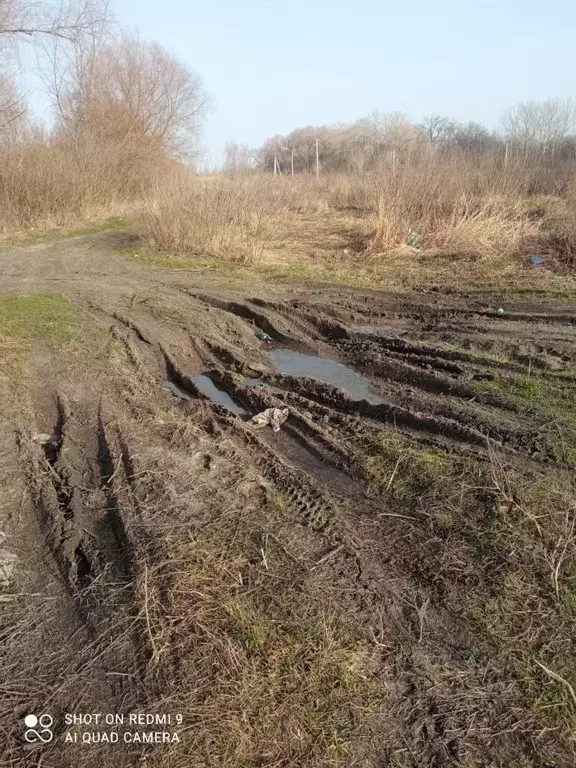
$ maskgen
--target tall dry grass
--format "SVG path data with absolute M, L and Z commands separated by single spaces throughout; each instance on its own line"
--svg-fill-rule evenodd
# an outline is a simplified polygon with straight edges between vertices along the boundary
M 267 248 L 281 246 L 286 233 L 286 219 L 290 221 L 294 240 L 298 238 L 299 221 L 306 219 L 308 235 L 316 220 L 318 238 L 325 238 L 329 221 L 345 215 L 354 219 L 355 239 L 369 255 L 407 248 L 411 233 L 417 233 L 420 250 L 482 258 L 523 255 L 540 252 L 558 253 L 570 261 L 576 252 L 576 166 L 555 167 L 547 163 L 516 161 L 506 166 L 500 156 L 469 156 L 462 153 L 436 153 L 399 165 L 395 172 L 349 176 L 327 176 L 318 180 L 311 176 L 275 177 L 268 174 L 219 175 L 208 178 L 181 178 L 164 184 L 148 196 L 139 219 L 140 230 L 153 247 L 165 251 L 235 260 L 258 260 Z
M 305 202 L 301 195 L 301 186 L 297 183 L 287 184 L 268 175 L 219 175 L 206 178 L 177 175 L 155 189 L 148 197 L 137 220 L 141 232 L 156 249 L 193 255 L 202 255 L 239 261 L 258 259 L 266 246 L 273 240 L 279 219 L 289 211 L 304 209 Z
M 576 261 L 576 165 L 553 165 L 550 159 L 515 160 L 505 165 L 502 157 L 489 155 L 470 156 L 460 152 L 427 153 L 400 159 L 394 171 L 353 175 L 274 177 L 269 174 L 219 174 L 209 177 L 197 176 L 166 158 L 157 142 L 143 135 L 112 142 L 94 130 L 50 137 L 38 136 L 0 146 L 0 231 L 72 226 L 136 209 L 139 230 L 153 248 L 168 252 L 241 261 L 259 261 L 268 249 L 301 248 L 309 254 L 346 248 L 342 236 L 332 238 L 332 232 L 348 230 L 354 251 L 374 255 L 407 248 L 411 233 L 417 233 L 420 250 L 484 258 L 497 255 L 511 257 L 539 252 L 558 254 L 567 264 Z
M 136 204 L 153 185 L 166 166 L 167 160 L 153 155 L 143 144 L 121 146 L 91 141 L 76 141 L 41 137 L 0 147 L 0 230 L 5 232 L 32 228 L 47 228 L 80 224 L 125 211 Z
M 530 165 L 520 162 L 506 167 L 500 158 L 490 156 L 478 157 L 445 153 L 431 156 L 424 162 L 404 167 L 397 173 L 382 177 L 378 182 L 378 209 L 370 245 L 372 250 L 388 250 L 405 244 L 411 231 L 418 233 L 420 245 L 424 249 L 481 256 L 500 255 L 509 256 L 539 248 L 547 211 L 546 203 L 541 217 L 533 215 L 532 199 L 538 194 L 541 200 L 551 199 L 559 200 L 569 192 L 569 178 L 561 179 L 553 174 L 549 166 Z

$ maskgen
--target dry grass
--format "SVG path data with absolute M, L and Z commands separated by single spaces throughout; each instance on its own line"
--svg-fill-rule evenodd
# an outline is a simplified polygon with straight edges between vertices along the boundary
M 355 266 L 365 256 L 375 257 L 383 254 L 438 253 L 476 259 L 515 258 L 535 253 L 549 253 L 570 266 L 576 253 L 575 180 L 573 169 L 515 163 L 504 169 L 501 158 L 467 156 L 461 153 L 432 154 L 399 165 L 395 172 L 315 178 L 310 176 L 276 177 L 266 174 L 195 176 L 160 154 L 157 148 L 143 140 L 110 144 L 89 136 L 73 141 L 68 137 L 52 138 L 36 137 L 0 149 L 0 231 L 9 232 L 25 229 L 64 227 L 97 221 L 113 214 L 137 210 L 139 231 L 154 249 L 173 254 L 208 257 L 243 263 L 286 263 L 304 257 L 314 262 L 352 254 Z M 418 250 L 409 247 L 410 234 L 418 234 Z
M 187 713 L 187 727 L 194 731 L 194 757 L 187 742 L 171 749 L 168 765 L 203 765 L 209 762 L 221 766 L 298 764 L 304 766 L 330 766 L 343 764 L 351 746 L 351 739 L 359 737 L 359 721 L 365 719 L 373 685 L 367 676 L 369 661 L 351 622 L 331 609 L 329 602 L 291 588 L 288 602 L 278 596 L 273 586 L 285 571 L 276 541 L 263 537 L 258 564 L 250 564 L 246 553 L 224 551 L 219 543 L 193 538 L 168 541 L 170 559 L 156 570 L 147 589 L 150 640 L 156 654 L 153 664 L 170 669 L 170 655 L 178 649 L 179 679 L 169 707 Z M 169 583 L 170 602 L 161 598 Z
M 146 190 L 150 188 L 167 162 L 155 157 L 146 157 L 142 147 L 129 147 L 107 146 L 97 143 L 74 146 L 69 141 L 41 139 L 26 141 L 0 149 L 0 231 L 9 232 L 32 228 L 48 229 L 98 221 L 112 215 L 127 211 L 136 206 Z
M 145 516 L 162 536 L 162 544 L 140 573 L 137 590 L 142 635 L 151 651 L 147 675 L 151 688 L 160 691 L 153 706 L 159 711 L 185 714 L 182 741 L 149 755 L 150 766 L 174 768 L 213 765 L 225 768 L 254 765 L 324 768 L 347 764 L 348 757 L 369 752 L 378 736 L 373 730 L 388 707 L 377 671 L 377 651 L 364 630 L 358 605 L 346 603 L 334 585 L 332 574 L 310 568 L 323 550 L 286 521 L 291 516 L 281 491 L 264 483 L 233 445 L 223 440 L 215 453 L 198 427 L 162 410 L 162 428 L 167 434 L 176 429 L 168 449 L 144 449 L 136 459 L 140 490 L 149 493 Z M 166 505 L 183 516 L 179 523 L 168 518 Z M 201 469 L 207 448 L 211 453 L 210 471 Z M 148 476 L 144 468 L 150 464 L 154 471 Z
M 140 229 L 153 248 L 166 252 L 258 263 L 289 260 L 294 250 L 313 259 L 353 253 L 354 259 L 396 252 L 453 255 L 476 259 L 521 257 L 536 253 L 548 253 L 569 264 L 576 249 L 576 227 L 573 211 L 574 182 L 566 168 L 563 176 L 552 177 L 551 168 L 518 164 L 504 168 L 501 159 L 460 155 L 432 155 L 416 163 L 399 167 L 395 173 L 348 176 L 327 176 L 318 180 L 310 176 L 274 177 L 267 175 L 225 175 L 168 182 L 151 194 L 139 218 Z M 418 234 L 418 251 L 410 247 L 410 234 Z
M 313 204 L 309 195 L 310 185 L 273 179 L 270 175 L 222 176 L 206 178 L 175 177 L 168 183 L 156 188 L 149 196 L 138 220 L 141 232 L 156 249 L 200 256 L 210 256 L 235 261 L 258 261 L 262 256 L 264 249 L 275 241 L 284 218 L 292 211 L 303 211 L 322 200 L 315 196 Z

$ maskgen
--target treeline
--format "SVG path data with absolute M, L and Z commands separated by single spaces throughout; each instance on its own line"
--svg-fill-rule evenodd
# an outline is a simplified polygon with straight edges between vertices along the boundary
M 469 155 L 500 155 L 504 163 L 513 158 L 576 159 L 576 109 L 572 99 L 558 100 L 552 99 L 540 102 L 519 102 L 503 115 L 501 131 L 491 131 L 477 122 L 462 123 L 439 115 L 428 115 L 421 123 L 414 123 L 401 113 L 376 113 L 352 123 L 329 126 L 310 126 L 294 130 L 286 136 L 277 135 L 267 140 L 262 147 L 251 151 L 247 145 L 230 142 L 226 148 L 225 166 L 227 170 L 239 172 L 253 170 L 288 173 L 313 173 L 316 169 L 317 155 L 323 173 L 357 173 L 390 169 L 409 160 L 417 160 L 433 152 L 460 152 Z

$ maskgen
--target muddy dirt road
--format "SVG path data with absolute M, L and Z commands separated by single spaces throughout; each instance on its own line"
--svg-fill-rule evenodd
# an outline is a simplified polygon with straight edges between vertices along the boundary
M 573 399 L 576 388 L 576 309 L 555 296 L 501 298 L 474 293 L 391 293 L 322 285 L 251 282 L 208 271 L 153 269 L 130 262 L 120 252 L 130 239 L 119 232 L 102 234 L 0 253 L 1 292 L 62 294 L 79 310 L 77 329 L 64 346 L 33 342 L 17 408 L 3 408 L 0 452 L 3 546 L 19 556 L 14 581 L 2 596 L 0 755 L 4 766 L 475 766 L 573 766 L 573 709 L 563 664 L 574 655 L 572 529 L 571 501 L 576 457 Z M 65 713 L 149 713 L 172 716 L 171 726 L 118 727 L 119 743 L 101 741 L 112 725 L 68 725 Z M 23 716 L 47 712 L 54 720 L 51 743 L 25 743 Z M 251 426 L 250 417 L 269 407 L 289 408 L 289 419 L 279 432 Z M 170 743 L 140 742 L 134 731 L 170 733 Z M 99 734 L 90 745 L 73 741 L 87 732 Z

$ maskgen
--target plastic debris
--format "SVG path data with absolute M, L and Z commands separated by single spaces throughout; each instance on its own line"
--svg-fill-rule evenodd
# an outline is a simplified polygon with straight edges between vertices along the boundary
M 43 445 L 54 440 L 53 436 L 49 434 L 43 433 L 37 433 L 32 436 L 32 440 L 39 443 Z
M 280 431 L 281 426 L 288 419 L 289 413 L 289 408 L 269 408 L 251 418 L 251 423 L 258 428 L 270 425 L 275 433 Z
M 408 238 L 408 245 L 409 245 L 413 247 L 418 248 L 420 243 L 420 236 L 417 232 L 411 231 L 410 232 Z
M 269 335 L 264 332 L 258 332 L 256 335 L 259 340 L 266 343 L 273 343 L 274 340 Z
M 5 549 L 0 549 L 0 587 L 5 587 L 10 584 L 17 559 L 17 555 Z
M 504 315 L 505 311 L 504 308 L 500 307 L 498 309 L 497 307 L 496 313 L 501 316 Z
M 57 452 L 62 442 L 62 438 L 59 436 L 54 434 L 50 435 L 45 433 L 40 433 L 32 435 L 32 440 L 40 445 L 45 452 L 50 452 L 52 453 Z
M 544 256 L 531 256 L 530 259 L 531 264 L 536 265 L 540 265 L 544 263 Z

